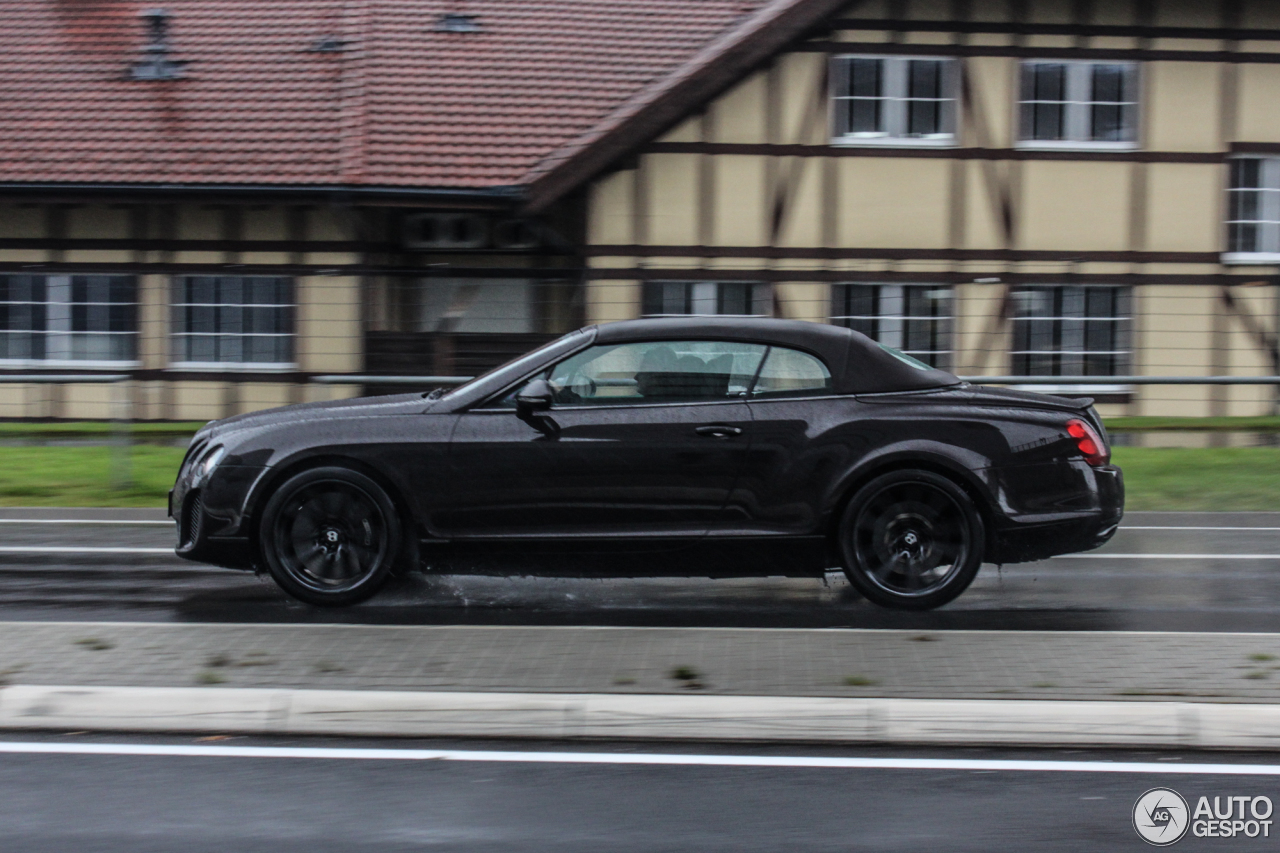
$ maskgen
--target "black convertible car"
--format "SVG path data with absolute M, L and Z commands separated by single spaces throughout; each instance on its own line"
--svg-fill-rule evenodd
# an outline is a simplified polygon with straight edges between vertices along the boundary
M 169 498 L 182 558 L 269 572 L 286 592 L 315 605 L 346 605 L 369 597 L 395 572 L 550 574 L 564 576 L 816 576 L 837 565 L 869 600 L 888 607 L 923 609 L 947 603 L 967 588 L 983 562 L 1010 563 L 1098 547 L 1113 535 L 1123 512 L 1123 483 L 1092 401 L 975 387 L 846 328 L 794 321 L 695 317 L 622 322 L 575 331 L 454 390 L 298 405 L 213 421 L 195 436 Z

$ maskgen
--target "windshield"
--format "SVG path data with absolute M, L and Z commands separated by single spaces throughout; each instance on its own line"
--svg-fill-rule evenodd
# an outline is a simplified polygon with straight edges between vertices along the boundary
M 929 365 L 897 349 L 881 343 L 876 344 L 883 350 L 900 361 L 916 369 L 926 371 L 935 369 Z
M 522 366 L 526 364 L 533 364 L 540 360 L 546 351 L 553 348 L 561 348 L 566 340 L 585 333 L 583 329 L 579 329 L 548 342 L 537 348 L 500 365 L 451 389 L 440 397 L 450 397 L 464 391 L 475 387 L 490 377 L 501 372 L 511 371 L 517 374 L 522 373 Z

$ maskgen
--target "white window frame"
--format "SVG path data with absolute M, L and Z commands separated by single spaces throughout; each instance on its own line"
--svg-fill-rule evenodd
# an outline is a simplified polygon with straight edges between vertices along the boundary
M 178 310 L 193 307 L 219 308 L 233 306 L 244 308 L 284 308 L 290 310 L 291 331 L 282 333 L 237 332 L 185 332 L 175 320 L 170 329 L 171 368 L 182 370 L 196 370 L 214 372 L 288 372 L 296 369 L 297 347 L 297 281 L 288 276 L 268 275 L 221 275 L 204 276 L 185 275 L 173 277 L 170 282 L 171 312 L 175 314 Z M 290 348 L 291 360 L 282 362 L 218 361 L 183 360 L 176 357 L 180 339 L 200 336 L 217 337 L 242 337 L 256 336 L 285 337 L 291 340 Z M 290 280 L 291 303 L 231 303 L 227 302 L 201 303 L 179 301 L 180 290 L 187 279 L 203 277 L 223 278 L 258 279 L 265 278 Z
M 28 330 L 45 338 L 45 358 L 0 358 L 0 366 L 7 368 L 48 368 L 53 367 L 90 369 L 103 368 L 114 369 L 138 367 L 141 363 L 137 356 L 139 345 L 138 283 L 135 276 L 112 274 L 101 274 L 106 278 L 132 278 L 134 290 L 134 303 L 124 303 L 134 305 L 134 328 L 127 332 L 100 331 L 96 332 L 73 332 L 73 287 L 72 280 L 79 276 L 93 277 L 99 274 L 56 274 L 34 273 L 28 277 L 45 279 L 45 299 L 41 301 L 16 302 L 6 300 L 6 304 L 43 304 L 45 308 L 45 330 Z M 135 359 L 79 359 L 68 356 L 72 349 L 72 337 L 77 334 L 99 334 L 134 337 Z M 108 303 L 77 303 L 84 305 L 112 305 Z M 1 274 L 7 277 L 28 274 Z M 1 329 L 0 331 L 28 331 Z M 50 358 L 50 353 L 59 354 Z
M 874 340 L 930 363 L 937 362 L 942 369 L 952 369 L 955 355 L 955 291 L 952 285 L 915 282 L 895 283 L 855 281 L 838 283 L 833 286 L 833 301 L 830 322 L 855 329 L 855 324 L 849 321 L 865 320 L 874 321 L 878 330 Z M 927 315 L 909 314 L 906 288 L 926 288 L 946 291 L 948 313 L 941 315 Z M 946 349 L 923 350 L 907 347 L 907 324 L 913 320 L 937 323 L 939 335 L 945 338 Z M 877 289 L 878 313 L 874 315 L 836 313 L 835 299 L 840 299 L 841 307 L 847 305 L 847 287 L 868 287 Z M 930 359 L 929 356 L 943 356 L 943 359 Z
M 1222 263 L 1237 265 L 1271 265 L 1280 264 L 1280 156 L 1248 155 L 1229 159 L 1229 164 L 1243 160 L 1260 160 L 1259 186 L 1252 191 L 1259 193 L 1257 218 L 1248 220 L 1233 220 L 1236 194 L 1251 191 L 1243 188 L 1234 188 L 1230 167 L 1227 176 L 1227 189 L 1228 199 L 1224 238 L 1226 250 L 1222 256 Z M 1239 221 L 1255 224 L 1265 231 L 1258 240 L 1265 247 L 1259 251 L 1245 252 L 1231 251 L 1231 226 Z
M 959 137 L 959 115 L 960 65 L 956 59 L 937 55 L 914 55 L 842 54 L 831 58 L 830 77 L 834 83 L 830 100 L 831 145 L 847 147 L 956 147 Z M 883 61 L 883 86 L 879 97 L 884 107 L 883 122 L 885 130 L 872 133 L 838 133 L 838 108 L 841 101 L 852 100 L 854 95 L 840 93 L 848 91 L 848 61 L 857 59 Z M 908 64 L 912 61 L 928 61 L 941 63 L 940 125 L 945 132 L 927 136 L 907 136 L 907 102 L 918 99 L 909 98 Z
M 688 300 L 690 307 L 689 312 L 671 312 L 652 313 L 644 312 L 644 300 L 642 295 L 642 314 L 646 317 L 691 316 L 715 316 L 772 317 L 773 288 L 769 283 L 756 280 L 710 281 L 674 280 L 656 280 L 643 283 L 642 287 L 655 286 L 678 285 L 689 289 Z M 721 287 L 725 285 L 746 285 L 752 288 L 752 314 L 719 314 Z
M 1143 78 L 1141 65 L 1135 62 L 1096 60 L 1034 59 L 1022 61 L 1019 66 L 1017 97 L 1014 128 L 1019 137 L 1015 147 L 1024 150 L 1103 150 L 1126 151 L 1140 149 L 1141 143 Z M 1063 121 L 1066 138 L 1055 140 L 1036 140 L 1022 137 L 1023 118 L 1025 105 L 1038 102 L 1022 100 L 1022 87 L 1028 68 L 1037 65 L 1062 65 L 1067 67 Z M 1090 68 L 1106 65 L 1119 65 L 1128 67 L 1132 74 L 1132 90 L 1137 100 L 1118 102 L 1123 106 L 1132 106 L 1132 140 L 1095 140 L 1090 138 L 1091 107 L 1095 102 L 1089 90 L 1091 83 Z
M 1132 312 L 1134 305 L 1132 287 L 1125 285 L 1081 285 L 1055 284 L 1042 286 L 1028 285 L 1015 288 L 1014 297 L 1016 301 L 1018 290 L 1057 290 L 1074 287 L 1083 290 L 1090 287 L 1104 287 L 1125 293 L 1129 314 L 1118 313 L 1110 317 L 1089 317 L 1085 315 L 1037 315 L 1024 318 L 1016 307 L 1011 318 L 1011 343 L 1016 346 L 1017 334 L 1016 324 L 1031 319 L 1059 324 L 1079 324 L 1079 328 L 1070 330 L 1073 337 L 1078 334 L 1080 338 L 1080 349 L 1067 348 L 1067 344 L 1060 344 L 1058 350 L 1031 349 L 1019 350 L 1011 348 L 1009 354 L 1011 372 L 1015 375 L 1030 375 L 1041 376 L 1041 374 L 1020 373 L 1013 363 L 1017 355 L 1069 355 L 1078 357 L 1082 365 L 1089 354 L 1105 354 L 1125 357 L 1127 367 L 1131 371 L 1134 357 Z M 1099 374 L 1043 374 L 1044 382 L 1014 386 L 1021 389 L 1049 393 L 1077 393 L 1089 395 L 1130 393 L 1131 386 L 1124 384 L 1089 385 L 1073 384 L 1071 380 L 1076 377 Z M 1127 345 L 1126 349 L 1099 350 L 1087 349 L 1085 322 L 1090 320 L 1116 323 L 1114 339 Z M 1065 335 L 1068 330 L 1061 326 L 1057 334 Z

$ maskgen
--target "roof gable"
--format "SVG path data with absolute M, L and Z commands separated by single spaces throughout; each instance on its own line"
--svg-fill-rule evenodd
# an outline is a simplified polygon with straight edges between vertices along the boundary
M 812 30 L 829 17 L 856 4 L 856 0 L 770 0 L 750 16 L 703 47 L 684 62 L 628 99 L 599 123 L 540 162 L 520 182 L 527 185 L 528 208 L 532 210 L 543 208 L 675 125 L 680 120 L 743 78 L 748 72 Z

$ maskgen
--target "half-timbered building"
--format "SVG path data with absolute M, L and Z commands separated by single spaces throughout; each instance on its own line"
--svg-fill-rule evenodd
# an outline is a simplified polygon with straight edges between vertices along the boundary
M 1264 0 L 633 0 L 526 3 L 516 0 L 249 3 L 244 0 L 189 0 L 162 12 L 132 2 L 3 1 L 11 39 L 0 73 L 0 370 L 10 373 L 128 373 L 139 418 L 205 418 L 327 394 L 379 389 L 367 375 L 470 375 L 579 324 L 681 312 L 769 315 L 845 324 L 957 374 L 1029 377 L 1023 383 L 1066 393 L 1085 390 L 1073 377 L 1117 377 L 1114 383 L 1087 387 L 1111 412 L 1137 414 L 1259 414 L 1272 411 L 1274 391 L 1262 387 L 1143 386 L 1131 376 L 1276 374 L 1280 239 L 1280 4 Z M 71 383 L 53 394 L 20 385 L 0 385 L 0 417 L 104 417 L 105 390 Z M 317 387 L 317 375 L 352 379 Z

